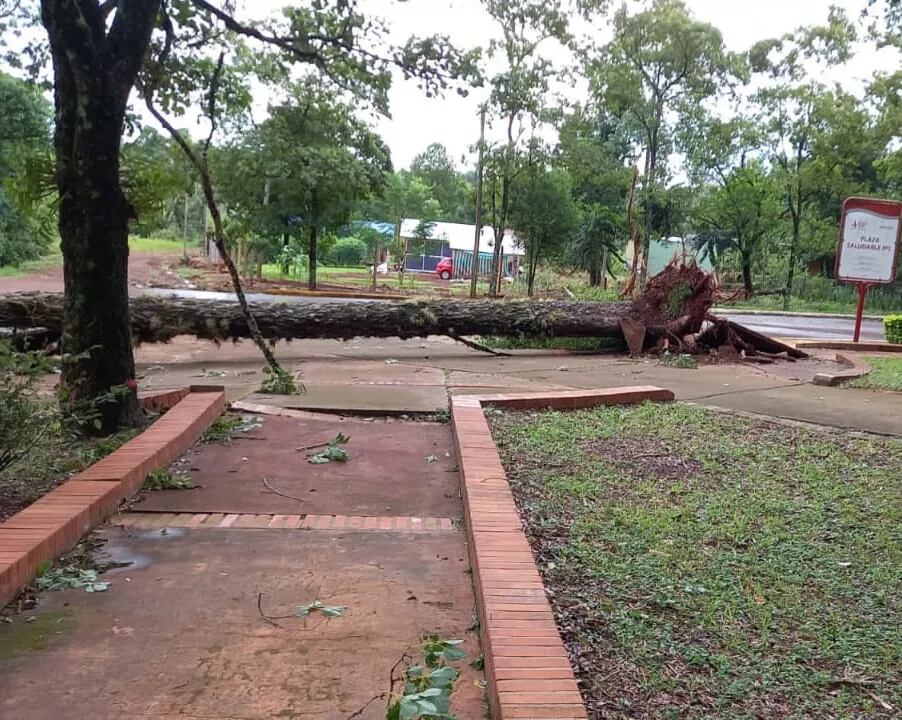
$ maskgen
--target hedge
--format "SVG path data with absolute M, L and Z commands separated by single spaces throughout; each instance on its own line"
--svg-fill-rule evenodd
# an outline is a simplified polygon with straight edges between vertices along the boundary
M 885 338 L 890 343 L 902 344 L 902 315 L 887 315 L 884 318 Z

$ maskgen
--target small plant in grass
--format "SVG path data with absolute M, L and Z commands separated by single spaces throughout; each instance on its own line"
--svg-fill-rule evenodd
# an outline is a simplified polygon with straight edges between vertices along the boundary
M 266 377 L 261 385 L 260 391 L 267 394 L 282 395 L 295 395 L 300 393 L 304 386 L 298 386 L 293 376 L 281 367 L 274 368 L 267 366 L 263 370 Z
M 671 367 L 685 369 L 698 369 L 698 363 L 692 355 L 683 353 L 677 354 L 666 353 L 661 356 L 661 364 Z
M 455 716 L 450 711 L 451 692 L 460 672 L 449 663 L 465 658 L 465 654 L 458 646 L 463 642 L 459 640 L 446 640 L 434 635 L 424 638 L 422 647 L 423 663 L 406 667 L 398 681 L 402 688 L 401 693 L 395 693 L 396 678 L 392 677 L 392 685 L 386 717 L 387 720 L 454 720 Z
M 44 590 L 80 589 L 90 593 L 107 591 L 111 583 L 98 581 L 98 572 L 93 569 L 80 568 L 74 565 L 69 565 L 53 568 L 50 563 L 45 563 L 39 570 L 36 584 L 39 589 Z
M 148 491 L 179 490 L 184 490 L 197 488 L 198 486 L 191 478 L 172 474 L 168 469 L 162 469 L 151 472 L 147 477 L 143 485 L 143 490 Z

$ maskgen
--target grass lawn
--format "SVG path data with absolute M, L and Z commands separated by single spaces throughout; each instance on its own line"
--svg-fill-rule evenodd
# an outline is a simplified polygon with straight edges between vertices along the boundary
M 566 642 L 572 653 L 592 718 L 891 718 L 902 708 L 902 563 L 900 482 L 902 478 L 902 442 L 825 434 L 677 405 L 650 405 L 563 413 L 494 412 L 491 417 L 495 435 Z
M 488 347 L 496 349 L 535 349 L 566 350 L 580 352 L 603 352 L 626 347 L 624 343 L 614 338 L 582 338 L 560 337 L 555 338 L 527 337 L 518 338 L 488 336 L 480 338 L 480 342 Z
M 372 270 L 364 267 L 345 267 L 319 266 L 317 270 L 317 277 L 318 283 L 340 285 L 363 289 L 371 287 L 372 283 Z M 262 270 L 263 279 L 272 280 L 287 280 L 301 282 L 307 282 L 307 273 L 305 268 L 299 276 L 283 276 L 279 264 L 264 264 Z M 402 288 L 431 290 L 434 286 L 426 281 L 418 280 L 415 273 L 405 273 Z M 377 275 L 377 286 L 399 287 L 397 272 L 386 275 Z
M 56 251 L 36 260 L 26 261 L 17 266 L 0 266 L 0 277 L 18 277 L 41 272 L 48 269 L 62 265 L 62 256 L 61 252 L 58 248 Z
M 898 357 L 866 357 L 865 360 L 871 365 L 872 369 L 868 374 L 851 382 L 852 387 L 893 390 L 902 392 L 902 356 Z
M 151 238 L 139 237 L 133 235 L 129 237 L 129 249 L 133 252 L 170 254 L 181 253 L 183 250 L 183 243 L 179 240 L 173 240 L 158 238 Z

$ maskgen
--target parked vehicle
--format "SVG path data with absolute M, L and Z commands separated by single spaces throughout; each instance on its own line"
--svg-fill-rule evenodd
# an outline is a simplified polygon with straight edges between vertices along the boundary
M 439 277 L 444 280 L 450 280 L 453 274 L 453 266 L 451 258 L 445 258 L 440 260 L 436 267 L 435 271 L 438 276 Z

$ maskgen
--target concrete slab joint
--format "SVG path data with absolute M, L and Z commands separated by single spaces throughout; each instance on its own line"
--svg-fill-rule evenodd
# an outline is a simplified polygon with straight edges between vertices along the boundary
M 486 395 L 458 395 L 451 399 L 452 424 L 460 463 L 469 549 L 480 623 L 489 701 L 493 719 L 552 718 L 559 720 L 578 720 L 588 718 L 569 659 L 562 641 L 514 501 L 513 496 L 482 408 L 487 405 L 509 408 L 567 410 L 675 399 L 671 391 L 651 386 L 636 386 L 610 389 Z
M 133 494 L 141 487 L 147 474 L 157 468 L 167 465 L 187 450 L 225 408 L 225 396 L 221 389 L 193 389 L 162 392 L 141 398 L 142 406 L 154 412 L 166 412 L 152 426 L 114 452 L 62 484 L 0 525 L 0 607 L 8 602 L 33 579 L 42 563 L 51 561 L 72 547 L 88 532 L 116 512 L 120 502 Z

